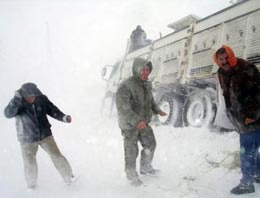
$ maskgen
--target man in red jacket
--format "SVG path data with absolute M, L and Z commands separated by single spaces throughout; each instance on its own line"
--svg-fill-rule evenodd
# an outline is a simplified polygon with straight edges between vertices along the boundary
M 226 112 L 230 120 L 240 135 L 240 154 L 242 177 L 240 184 L 231 190 L 231 194 L 237 194 L 252 193 L 255 191 L 253 182 L 260 183 L 260 156 L 258 150 L 260 146 L 260 73 L 255 65 L 245 60 L 235 57 L 235 56 L 231 48 L 223 45 L 222 47 L 218 49 L 214 55 L 214 60 L 219 67 L 218 72 L 218 78 L 221 89 L 222 89 L 226 107 Z

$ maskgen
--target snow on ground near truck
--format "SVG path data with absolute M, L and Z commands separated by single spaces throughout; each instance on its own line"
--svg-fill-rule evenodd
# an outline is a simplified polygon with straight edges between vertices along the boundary
M 40 148 L 37 156 L 39 168 L 38 188 L 34 191 L 28 191 L 24 181 L 22 160 L 19 145 L 16 139 L 16 134 L 14 126 L 14 120 L 8 120 L 1 117 L 1 133 L 0 156 L 1 160 L 0 167 L 0 197 L 7 198 L 26 198 L 30 197 L 37 198 L 77 197 L 104 198 L 158 198 L 187 197 L 191 198 L 202 197 L 218 198 L 223 197 L 232 197 L 229 192 L 231 188 L 238 184 L 240 177 L 240 170 L 234 163 L 234 153 L 239 147 L 237 132 L 221 133 L 211 132 L 207 129 L 197 128 L 175 128 L 168 126 L 153 126 L 157 140 L 157 148 L 154 159 L 154 166 L 162 171 L 159 177 L 141 176 L 146 186 L 138 187 L 132 187 L 126 180 L 124 173 L 124 167 L 123 140 L 117 125 L 116 117 L 104 118 L 99 115 L 100 100 L 103 93 L 103 85 L 99 84 L 86 88 L 84 95 L 77 100 L 73 95 L 67 97 L 67 101 L 77 101 L 67 113 L 71 113 L 73 121 L 70 125 L 50 119 L 52 124 L 55 138 L 61 150 L 71 163 L 75 173 L 79 178 L 77 182 L 70 186 L 65 186 L 46 153 Z M 260 197 L 260 184 L 256 185 L 256 193 L 243 197 Z M 69 108 L 70 103 L 60 105 L 56 102 L 57 106 L 63 106 L 64 111 Z

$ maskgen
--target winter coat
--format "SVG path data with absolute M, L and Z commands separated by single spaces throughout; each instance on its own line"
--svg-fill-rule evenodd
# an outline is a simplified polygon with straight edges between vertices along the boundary
M 234 63 L 229 71 L 224 71 L 221 67 L 218 71 L 218 76 L 221 88 L 222 88 L 228 116 L 233 125 L 235 126 L 238 132 L 242 133 L 251 131 L 255 129 L 260 128 L 260 73 L 255 65 L 245 60 L 238 58 L 231 57 Z M 244 119 L 249 118 L 256 120 L 252 124 L 246 125 Z M 233 55 L 228 54 L 229 57 Z
M 142 68 L 146 65 L 150 67 L 150 71 L 152 71 L 152 66 L 151 62 L 141 58 L 136 58 L 133 64 L 133 75 L 121 83 L 117 91 L 116 96 L 116 103 L 118 114 L 119 127 L 123 130 L 135 129 L 137 125 L 140 121 L 145 121 L 148 123 L 150 122 L 153 113 L 158 114 L 161 110 L 154 100 L 152 92 L 152 87 L 150 82 L 141 80 L 139 76 Z
M 130 39 L 131 37 L 132 50 L 135 50 L 142 47 L 146 45 L 146 34 L 143 29 L 139 28 L 135 29 L 131 34 Z
M 47 118 L 47 114 L 54 118 L 58 120 L 63 121 L 65 114 L 60 111 L 46 96 L 41 93 L 39 89 L 35 85 L 31 83 L 30 84 L 35 86 L 26 86 L 28 83 L 16 92 L 15 96 L 11 100 L 5 109 L 4 113 L 7 118 L 11 118 L 15 117 L 16 121 L 16 125 L 18 140 L 23 143 L 31 143 L 35 142 L 40 141 L 49 136 L 52 135 L 51 129 L 51 125 Z M 36 96 L 34 103 L 30 104 L 23 98 L 29 96 Z

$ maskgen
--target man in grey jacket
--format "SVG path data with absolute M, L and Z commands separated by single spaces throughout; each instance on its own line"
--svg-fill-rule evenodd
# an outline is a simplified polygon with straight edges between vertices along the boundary
M 148 80 L 148 77 L 152 70 L 152 64 L 151 62 L 141 58 L 135 58 L 133 65 L 133 75 L 121 83 L 116 94 L 116 103 L 118 115 L 119 126 L 122 132 L 124 139 L 125 161 L 125 169 L 127 177 L 133 185 L 141 185 L 142 183 L 136 170 L 136 159 L 138 155 L 138 140 L 144 149 L 141 151 L 140 172 L 142 174 L 157 174 L 158 170 L 154 169 L 151 164 L 153 159 L 156 143 L 155 137 L 152 129 L 149 125 L 153 113 L 158 114 L 162 116 L 166 115 L 155 102 L 153 97 L 151 84 Z
M 65 183 L 69 184 L 75 181 L 75 178 L 72 172 L 71 166 L 65 157 L 61 153 L 57 146 L 51 131 L 51 126 L 47 118 L 47 114 L 48 115 L 60 121 L 71 123 L 71 116 L 66 115 L 62 112 L 44 95 L 40 91 L 35 84 L 31 83 L 26 83 L 21 86 L 21 88 L 15 92 L 15 96 L 11 100 L 5 109 L 4 113 L 7 118 L 11 118 L 15 117 L 16 121 L 17 136 L 21 146 L 22 154 L 24 165 L 24 172 L 27 185 L 28 189 L 35 189 L 37 184 L 38 168 L 36 159 L 36 155 L 39 145 L 48 153 L 56 168 L 59 172 L 63 179 Z

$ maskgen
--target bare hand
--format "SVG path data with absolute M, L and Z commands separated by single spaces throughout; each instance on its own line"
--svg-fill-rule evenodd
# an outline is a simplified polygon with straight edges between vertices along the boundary
M 146 122 L 144 121 L 142 121 L 138 123 L 136 127 L 137 127 L 138 130 L 144 130 L 147 126 Z
M 256 121 L 255 120 L 250 118 L 246 118 L 245 121 L 246 126 L 247 125 L 252 123 Z
M 161 116 L 166 116 L 168 114 L 162 111 L 160 111 L 159 114 Z

